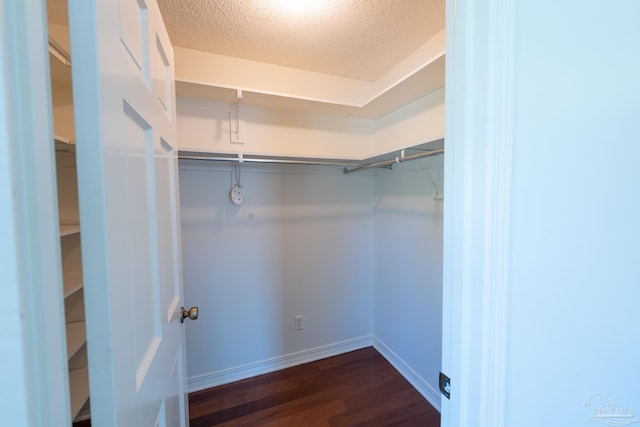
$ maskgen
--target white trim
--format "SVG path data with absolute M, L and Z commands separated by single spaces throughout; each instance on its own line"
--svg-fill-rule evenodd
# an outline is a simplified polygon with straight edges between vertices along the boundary
M 484 287 L 483 311 L 485 315 L 483 323 L 482 376 L 480 393 L 484 400 L 480 414 L 480 426 L 493 427 L 504 427 L 505 421 L 508 315 L 510 239 L 513 124 L 514 36 L 514 0 L 493 0 L 490 10 L 489 39 L 488 71 L 489 79 L 487 106 L 487 151 L 485 213 L 485 244 Z
M 440 393 L 435 389 L 424 379 L 417 373 L 402 359 L 385 344 L 381 340 L 374 336 L 373 339 L 373 345 L 376 349 L 418 392 L 440 413 Z
M 3 283 L 1 296 L 9 295 L 3 302 L 9 315 L 2 326 L 2 346 L 13 353 L 0 352 L 2 378 L 17 381 L 4 386 L 0 396 L 3 422 L 9 425 L 40 426 L 66 426 L 71 425 L 68 381 L 62 280 L 51 103 L 45 0 L 34 1 L 10 0 L 0 3 L 0 129 L 0 151 L 3 165 L 0 192 L 0 216 L 4 224 L 0 227 L 0 267 Z
M 194 392 L 256 376 L 334 356 L 356 350 L 372 346 L 372 336 L 364 336 L 362 337 L 318 347 L 252 363 L 188 378 L 188 392 Z
M 444 221 L 443 372 L 451 377 L 451 400 L 442 400 L 442 426 L 447 427 L 474 425 L 485 427 L 503 427 L 505 422 L 508 316 L 508 271 L 509 259 L 513 115 L 514 37 L 514 0 L 459 0 L 447 4 L 447 61 L 445 163 L 445 216 Z
M 467 51 L 467 11 L 469 7 L 467 0 L 447 1 L 446 22 L 446 43 L 445 108 L 445 133 L 444 192 L 447 196 L 443 202 L 443 308 L 442 331 L 442 372 L 451 378 L 451 399 L 441 399 L 441 427 L 461 427 L 463 393 L 464 389 L 458 386 L 464 382 L 462 364 L 464 357 L 462 344 L 467 339 L 463 335 L 463 326 L 466 314 L 463 306 L 463 269 L 465 258 L 464 226 L 466 175 L 466 161 L 465 157 L 467 121 L 467 99 L 468 93 L 466 89 L 468 64 Z

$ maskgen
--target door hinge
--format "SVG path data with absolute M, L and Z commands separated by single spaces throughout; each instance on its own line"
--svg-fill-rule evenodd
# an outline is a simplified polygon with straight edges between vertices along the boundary
M 439 377 L 439 388 L 441 393 L 448 399 L 450 399 L 450 378 L 446 375 L 444 373 L 440 372 Z

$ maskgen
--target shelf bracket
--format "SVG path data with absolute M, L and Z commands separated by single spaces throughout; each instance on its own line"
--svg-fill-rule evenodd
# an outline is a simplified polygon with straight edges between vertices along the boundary
M 234 144 L 244 144 L 244 135 L 242 132 L 244 129 L 244 123 L 241 118 L 241 102 L 243 98 L 242 90 L 238 89 L 236 97 L 236 101 L 233 105 L 231 114 L 230 127 L 230 142 Z

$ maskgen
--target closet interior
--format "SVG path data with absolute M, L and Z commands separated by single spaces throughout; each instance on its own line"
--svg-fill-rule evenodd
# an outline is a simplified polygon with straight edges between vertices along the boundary
M 68 364 L 70 396 L 70 411 L 72 420 L 81 421 L 90 418 L 87 347 L 85 320 L 85 310 L 83 292 L 84 287 L 82 271 L 81 232 L 79 217 L 78 188 L 73 111 L 73 98 L 68 27 L 49 23 L 49 53 L 51 76 L 52 109 L 53 115 L 56 170 L 60 231 L 61 259 L 62 263 Z
M 251 94 L 244 91 L 239 114 L 232 90 L 227 98 L 185 91 L 185 83 L 177 84 L 177 99 L 183 268 L 185 299 L 198 301 L 204 322 L 191 324 L 187 331 L 188 390 L 195 391 L 372 345 L 399 370 L 434 407 L 439 408 L 438 373 L 440 369 L 442 298 L 442 245 L 444 122 L 443 55 L 439 55 L 419 75 L 433 78 L 406 81 L 414 90 L 403 92 L 405 98 L 387 95 L 396 102 L 371 101 L 378 106 L 375 112 L 342 110 L 330 105 L 266 96 L 251 104 Z M 234 141 L 239 126 L 242 142 Z

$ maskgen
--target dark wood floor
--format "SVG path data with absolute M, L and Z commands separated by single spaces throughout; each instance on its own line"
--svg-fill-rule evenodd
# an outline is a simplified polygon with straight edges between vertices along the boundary
M 440 415 L 373 347 L 364 349 L 237 382 L 189 394 L 189 406 L 191 427 L 219 426 L 306 427 L 327 426 L 331 427 L 354 426 L 381 427 L 387 426 L 420 427 L 436 427 L 440 425 Z

